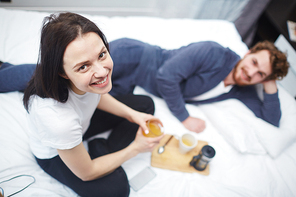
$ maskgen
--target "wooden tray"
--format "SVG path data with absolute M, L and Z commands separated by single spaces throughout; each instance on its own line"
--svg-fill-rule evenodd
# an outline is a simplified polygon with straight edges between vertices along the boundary
M 166 169 L 191 173 L 198 173 L 204 175 L 209 175 L 209 165 L 207 165 L 206 169 L 203 171 L 199 171 L 197 170 L 189 164 L 193 157 L 194 156 L 198 155 L 203 146 L 208 144 L 207 142 L 198 140 L 197 146 L 193 149 L 185 154 L 181 154 L 179 151 L 179 140 L 174 137 L 173 137 L 165 147 L 165 151 L 161 154 L 158 154 L 158 148 L 163 145 L 164 145 L 171 135 L 166 134 L 157 147 L 153 150 L 151 158 L 151 166 Z

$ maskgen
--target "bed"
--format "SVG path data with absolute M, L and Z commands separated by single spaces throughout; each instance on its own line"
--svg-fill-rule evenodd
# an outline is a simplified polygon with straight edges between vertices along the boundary
M 279 129 L 255 117 L 252 112 L 237 100 L 230 100 L 198 106 L 187 104 L 186 107 L 191 115 L 205 120 L 207 127 L 201 134 L 194 134 L 198 140 L 205 141 L 216 149 L 216 154 L 209 166 L 209 175 L 205 176 L 199 173 L 188 173 L 158 168 L 151 166 L 151 153 L 140 154 L 126 162 L 122 165 L 130 179 L 143 169 L 148 166 L 157 174 L 155 178 L 137 192 L 131 189 L 130 197 L 144 197 L 159 196 L 163 197 L 228 196 L 296 196 L 296 120 L 296 102 L 283 86 L 278 86 L 282 112 L 282 116 Z M 0 94 L 0 187 L 4 189 L 6 195 L 14 193 L 32 183 L 31 185 L 14 196 L 77 196 L 72 190 L 56 181 L 44 172 L 36 163 L 28 145 L 28 129 L 26 123 L 26 112 L 22 105 L 22 92 L 12 92 Z M 213 40 L 243 56 L 249 48 L 242 41 L 233 23 L 222 20 L 164 19 L 155 17 L 108 17 L 96 15 L 85 15 L 101 28 L 109 41 L 124 37 L 137 39 L 169 49 L 177 48 L 193 42 L 205 40 Z M 50 13 L 27 11 L 0 9 L 0 60 L 16 64 L 23 63 L 36 63 L 38 55 L 39 37 L 42 19 Z M 137 86 L 134 93 L 148 95 L 153 98 L 156 108 L 155 116 L 161 119 L 164 125 L 166 133 L 178 136 L 184 133 L 188 132 L 176 118 L 171 114 L 163 100 L 148 93 Z M 107 132 L 102 138 L 108 136 Z M 259 84 L 258 91 L 262 88 Z M 14 177 L 18 178 L 7 181 Z

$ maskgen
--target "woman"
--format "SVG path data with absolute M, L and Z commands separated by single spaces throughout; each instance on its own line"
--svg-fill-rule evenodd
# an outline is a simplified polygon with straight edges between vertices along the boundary
M 154 106 L 150 97 L 129 95 L 114 98 L 108 94 L 112 87 L 111 80 L 113 65 L 109 52 L 108 44 L 104 35 L 94 23 L 79 15 L 72 13 L 62 13 L 58 15 L 53 14 L 45 18 L 41 34 L 40 55 L 35 72 L 24 93 L 24 105 L 28 112 L 28 118 L 30 129 L 30 146 L 38 163 L 45 172 L 72 189 L 81 196 L 129 196 L 129 184 L 124 170 L 120 167 L 122 163 L 142 152 L 152 151 L 164 135 L 156 138 L 147 138 L 142 135 L 142 130 L 147 130 L 146 121 L 153 118 Z M 103 139 L 91 140 L 88 144 L 88 152 L 85 148 L 82 141 L 109 129 L 113 129 L 107 140 Z

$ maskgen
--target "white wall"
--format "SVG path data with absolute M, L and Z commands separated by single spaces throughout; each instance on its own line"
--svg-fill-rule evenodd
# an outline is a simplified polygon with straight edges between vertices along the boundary
M 168 18 L 191 18 L 214 19 L 223 19 L 233 21 L 238 17 L 242 9 L 249 0 L 79 0 L 81 1 L 75 0 L 11 0 L 11 3 L 0 3 L 0 7 L 4 7 L 14 9 L 30 10 L 51 12 L 58 11 L 69 11 L 81 13 L 93 14 L 111 16 L 152 16 Z
M 12 0 L 12 3 L 0 3 L 0 7 L 12 8 L 13 9 L 31 10 L 52 12 L 57 11 L 68 11 L 84 13 L 93 14 L 112 16 L 113 15 L 119 15 L 123 16 L 128 15 L 153 15 L 157 14 L 155 9 L 153 7 L 156 0 L 99 0 L 79 0 L 81 1 L 75 0 Z

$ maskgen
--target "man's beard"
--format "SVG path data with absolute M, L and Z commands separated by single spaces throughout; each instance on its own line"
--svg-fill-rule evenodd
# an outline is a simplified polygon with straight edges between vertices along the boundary
M 233 75 L 232 76 L 235 83 L 235 85 L 240 86 L 245 86 L 249 85 L 242 82 L 240 81 L 242 80 L 237 80 L 236 76 L 235 78 L 237 71 L 237 69 L 239 65 L 242 60 L 240 60 L 235 66 L 233 69 Z M 242 71 L 243 73 L 243 70 Z

